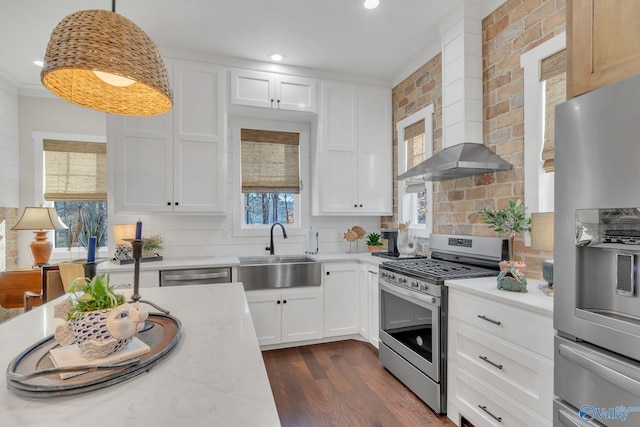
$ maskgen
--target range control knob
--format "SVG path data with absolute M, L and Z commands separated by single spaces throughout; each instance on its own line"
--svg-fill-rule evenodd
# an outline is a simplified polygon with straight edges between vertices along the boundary
M 407 281 L 408 280 L 404 277 L 399 277 L 398 280 L 399 283 L 406 283 Z
M 418 288 L 418 282 L 416 281 L 411 281 L 410 284 L 411 287 L 414 288 Z
M 428 285 L 424 284 L 420 284 L 419 286 L 419 290 L 424 291 L 426 291 L 428 289 Z
M 395 274 L 391 273 L 390 273 L 388 277 L 392 279 L 395 279 L 396 278 Z

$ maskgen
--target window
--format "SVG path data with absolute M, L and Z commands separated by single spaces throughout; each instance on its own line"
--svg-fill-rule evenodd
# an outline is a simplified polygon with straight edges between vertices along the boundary
M 241 187 L 244 209 L 242 222 L 244 226 L 255 226 L 268 225 L 278 222 L 286 224 L 297 224 L 300 186 L 300 134 L 296 132 L 289 132 L 243 128 L 240 130 L 241 170 Z
M 521 66 L 524 70 L 524 145 L 525 149 L 524 170 L 524 185 L 525 203 L 530 213 L 539 212 L 554 212 L 554 184 L 552 139 L 554 111 L 555 105 L 562 101 L 555 95 L 566 92 L 558 86 L 565 79 L 554 72 L 549 72 L 550 69 L 558 69 L 566 66 L 558 66 L 562 61 L 562 54 L 557 54 L 565 49 L 566 45 L 565 33 L 562 33 L 521 55 Z M 531 237 L 529 233 L 525 233 L 525 245 L 530 246 Z
M 56 230 L 53 245 L 57 248 L 87 247 L 89 236 L 96 236 L 98 246 L 107 246 L 108 239 L 107 204 L 107 175 L 106 144 L 102 143 L 75 141 L 43 139 L 44 163 L 44 198 L 48 205 L 53 205 L 64 223 L 68 226 L 68 230 Z
M 398 174 L 405 172 L 425 160 L 432 155 L 433 134 L 432 127 L 432 115 L 435 107 L 431 104 L 397 123 L 398 147 Z M 403 223 L 409 223 L 409 228 L 413 230 L 413 234 L 422 237 L 428 237 L 432 229 L 432 218 L 433 194 L 432 183 L 421 180 L 407 180 L 398 182 L 398 220 Z

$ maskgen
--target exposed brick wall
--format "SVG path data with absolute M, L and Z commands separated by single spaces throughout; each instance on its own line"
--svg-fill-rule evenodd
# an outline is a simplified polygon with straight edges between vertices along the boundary
M 430 104 L 434 103 L 433 126 L 434 150 L 440 150 L 442 146 L 442 71 L 441 54 L 438 54 L 392 90 L 393 151 L 393 174 L 394 178 L 393 193 L 393 202 L 394 216 L 382 218 L 382 228 L 397 227 L 398 199 L 398 183 L 396 179 L 397 174 L 398 138 L 396 124 L 400 121 Z
M 11 227 L 17 223 L 18 217 L 18 208 L 6 208 L 0 207 L 0 271 L 17 266 L 18 258 L 18 240 L 16 231 L 11 231 Z
M 484 144 L 514 165 L 512 170 L 442 182 L 434 184 L 434 232 L 494 236 L 495 232 L 482 222 L 477 212 L 485 208 L 504 207 L 509 199 L 524 198 L 524 84 L 523 73 L 519 56 L 565 30 L 565 0 L 509 0 L 483 20 L 483 86 Z M 415 85 L 419 71 L 393 89 L 393 124 L 407 115 L 405 109 L 414 100 L 421 99 L 412 93 L 419 93 Z M 527 263 L 527 275 L 540 278 L 542 260 L 552 255 L 524 247 L 524 235 L 516 237 L 515 253 Z M 441 75 L 429 94 L 437 100 L 436 112 L 439 122 L 436 131 L 434 150 L 441 150 Z M 441 59 L 439 54 L 421 69 L 428 66 L 441 68 Z M 394 212 L 397 213 L 396 196 L 398 191 L 394 189 Z M 394 131 L 394 154 L 397 147 L 397 137 Z M 429 72 L 437 73 L 432 67 Z

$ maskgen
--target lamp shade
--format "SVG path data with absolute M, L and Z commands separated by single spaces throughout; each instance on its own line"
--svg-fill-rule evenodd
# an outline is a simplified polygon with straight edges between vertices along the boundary
M 172 109 L 173 97 L 165 65 L 152 40 L 133 22 L 117 13 L 105 10 L 82 10 L 65 17 L 52 32 L 45 54 L 41 80 L 45 87 L 63 99 L 88 108 L 109 113 L 134 116 L 150 116 L 164 113 Z
M 59 217 L 55 208 L 39 207 L 26 207 L 21 218 L 18 222 L 11 230 L 43 230 L 66 229 L 68 228 Z
M 533 213 L 531 216 L 531 245 L 532 249 L 552 252 L 554 249 L 554 216 L 553 212 L 546 212 L 544 213 Z
M 115 245 L 119 245 L 123 244 L 130 245 L 130 241 L 124 239 L 134 240 L 136 233 L 136 224 L 114 224 L 113 228 L 114 242 Z

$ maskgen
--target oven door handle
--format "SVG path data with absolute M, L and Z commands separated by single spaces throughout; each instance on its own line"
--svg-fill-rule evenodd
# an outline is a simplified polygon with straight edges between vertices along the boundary
M 382 281 L 379 281 L 379 285 L 380 289 L 395 295 L 402 298 L 412 300 L 416 302 L 426 304 L 430 306 L 436 307 L 440 307 L 440 298 L 435 297 L 427 295 L 399 287 L 395 286 L 391 286 Z

